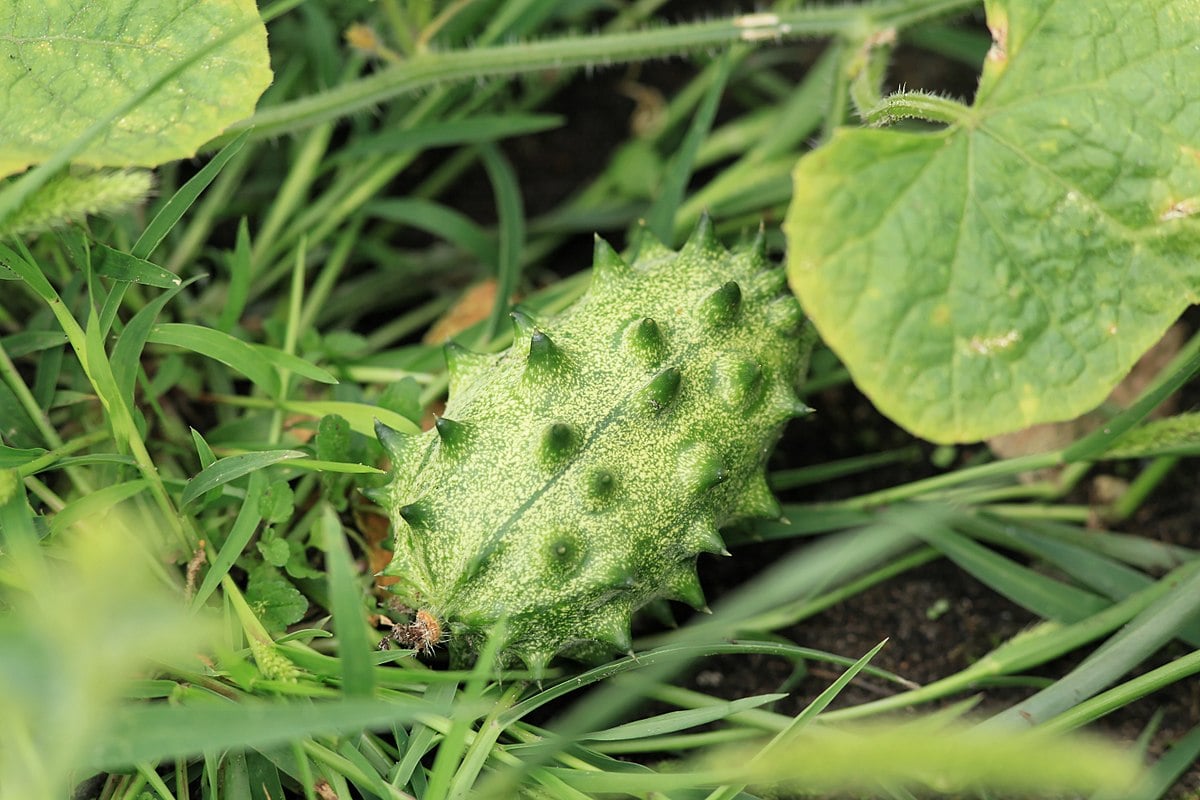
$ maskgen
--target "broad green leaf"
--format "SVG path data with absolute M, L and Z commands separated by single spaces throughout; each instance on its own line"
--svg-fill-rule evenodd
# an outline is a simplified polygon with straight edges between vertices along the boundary
M 1085 4 L 1048 0 L 997 0 L 986 5 L 994 39 L 973 104 L 942 131 L 844 130 L 798 163 L 794 175 L 795 195 L 786 220 L 791 284 L 824 338 L 845 362 L 856 382 L 882 411 L 920 435 L 936 441 L 969 441 L 1036 423 L 1071 418 L 1097 405 L 1198 294 L 1200 266 L 1200 83 L 1185 76 L 1200 74 L 1200 16 L 1190 0 L 1101 0 Z
M 245 597 L 245 601 L 263 626 L 271 631 L 281 632 L 304 617 L 309 607 L 308 601 L 295 585 L 269 564 L 260 564 L 250 570 Z
M 47 3 L 42 0 L 18 0 L 0 5 L 0 77 L 6 101 L 0 106 L 0 176 L 13 174 L 50 157 L 57 149 L 173 68 L 176 64 L 223 33 L 241 28 L 244 32 L 182 72 L 85 149 L 75 161 L 92 166 L 150 166 L 193 155 L 198 147 L 234 122 L 252 114 L 257 99 L 271 80 L 265 30 L 252 0 L 113 0 L 101 3 Z

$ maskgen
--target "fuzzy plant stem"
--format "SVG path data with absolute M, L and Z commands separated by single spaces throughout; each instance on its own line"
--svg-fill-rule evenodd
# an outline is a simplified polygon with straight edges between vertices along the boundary
M 427 51 L 403 63 L 324 92 L 266 109 L 233 126 L 211 144 L 217 145 L 251 127 L 255 138 L 276 136 L 376 106 L 395 97 L 447 81 L 489 79 L 545 70 L 599 66 L 700 52 L 739 43 L 773 42 L 833 35 L 860 35 L 864 31 L 904 27 L 926 19 L 974 7 L 974 0 L 883 0 L 861 6 L 812 7 L 785 13 L 759 13 L 600 36 L 574 36 L 541 41 L 472 48 L 440 53 Z

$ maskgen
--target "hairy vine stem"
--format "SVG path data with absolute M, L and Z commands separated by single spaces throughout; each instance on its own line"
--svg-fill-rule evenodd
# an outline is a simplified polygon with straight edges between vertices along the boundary
M 404 62 L 335 88 L 259 111 L 254 116 L 230 127 L 227 132 L 209 145 L 216 146 L 246 129 L 253 129 L 253 139 L 276 136 L 360 111 L 406 93 L 449 81 L 489 79 L 545 70 L 591 67 L 700 52 L 739 43 L 775 42 L 824 36 L 849 35 L 860 37 L 864 31 L 907 26 L 922 20 L 971 8 L 976 0 L 881 0 L 860 6 L 812 7 L 785 13 L 757 13 L 634 31 L 591 36 L 571 36 L 548 40 L 420 54 Z

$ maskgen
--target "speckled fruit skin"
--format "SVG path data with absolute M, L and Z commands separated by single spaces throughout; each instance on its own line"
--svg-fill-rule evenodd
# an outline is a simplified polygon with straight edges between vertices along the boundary
M 537 675 L 556 654 L 630 650 L 630 614 L 652 600 L 665 597 L 705 608 L 694 564 L 699 553 L 725 551 L 717 528 L 741 518 L 779 516 L 780 508 L 767 485 L 763 466 L 787 419 L 805 412 L 793 389 L 802 366 L 801 309 L 785 288 L 785 275 L 766 260 L 761 239 L 739 253 L 725 251 L 705 218 L 679 253 L 646 239 L 631 265 L 598 238 L 589 293 L 557 317 L 543 322 L 515 311 L 515 344 L 498 356 L 473 353 L 451 343 L 446 350 L 450 379 L 449 401 L 434 430 L 412 437 L 380 426 L 379 435 L 394 464 L 389 483 L 375 494 L 393 520 L 394 558 L 386 569 L 402 602 L 437 619 L 457 659 L 470 659 L 502 616 L 507 620 L 501 649 L 508 661 L 519 659 Z

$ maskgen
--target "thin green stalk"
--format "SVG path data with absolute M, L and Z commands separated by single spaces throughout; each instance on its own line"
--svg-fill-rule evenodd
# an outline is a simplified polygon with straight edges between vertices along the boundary
M 1104 513 L 1105 519 L 1118 522 L 1123 521 L 1134 513 L 1161 482 L 1168 476 L 1180 459 L 1180 456 L 1162 456 L 1155 459 L 1139 473 L 1126 490 Z
M 314 248 L 343 224 L 346 218 L 379 192 L 417 156 L 414 152 L 402 152 L 380 160 L 371 160 L 352 165 L 335 180 L 322 196 L 309 203 L 277 241 L 276 247 L 290 247 L 292 242 L 303 235 Z M 252 300 L 262 296 L 291 270 L 290 259 L 280 256 L 279 261 L 255 277 L 249 295 Z M 265 261 L 274 261 L 276 255 L 269 253 Z
M 960 486 L 967 483 L 1000 477 L 1008 477 L 1057 465 L 1061 462 L 1061 455 L 1057 451 L 1008 459 L 967 468 L 870 493 L 846 500 L 822 505 L 822 507 L 858 509 L 866 509 L 893 504 L 923 496 L 936 491 Z
M 308 330 L 314 327 L 319 312 L 328 300 L 336 285 L 337 281 L 348 261 L 362 228 L 362 220 L 355 220 L 349 224 L 326 258 L 317 277 L 308 293 L 297 324 L 301 330 Z
M 438 318 L 454 304 L 453 295 L 443 295 L 425 302 L 388 323 L 374 329 L 367 337 L 368 349 L 372 352 L 377 352 L 426 327 Z
M 47 444 L 54 448 L 62 448 L 63 442 L 36 400 L 8 355 L 2 343 L 0 343 L 0 376 L 16 396 L 22 407 Z
M 711 50 L 741 42 L 775 42 L 902 26 L 974 6 L 976 0 L 934 0 L 925 3 L 912 0 L 883 0 L 864 6 L 813 7 L 780 14 L 752 14 L 600 36 L 577 36 L 509 45 L 476 47 L 442 53 L 424 52 L 403 63 L 326 91 L 263 110 L 244 121 L 233 125 L 211 145 L 250 128 L 255 138 L 268 138 L 373 107 L 395 97 L 447 81 L 488 79 L 546 70 L 556 70 L 635 61 Z
M 42 482 L 38 479 L 32 476 L 27 476 L 23 481 L 26 487 L 49 509 L 54 512 L 62 511 L 66 504 L 61 498 Z
M 1038 729 L 1055 733 L 1070 731 L 1083 726 L 1115 710 L 1122 708 L 1155 691 L 1200 673 L 1200 649 L 1176 659 L 1104 692 L 1048 720 Z
M 295 255 L 292 279 L 287 306 L 284 310 L 285 329 L 283 347 L 284 352 L 295 355 L 299 332 L 299 322 L 302 314 L 306 266 L 306 242 L 302 238 Z M 282 402 L 286 401 L 289 394 L 289 383 L 293 373 L 288 368 L 281 366 L 276 369 L 281 389 L 280 403 L 274 407 L 268 440 L 270 444 L 278 444 L 282 437 L 284 413 Z
M 1065 522 L 1087 523 L 1092 517 L 1094 512 L 1090 506 L 1041 504 L 1008 504 L 996 503 L 988 506 L 988 510 L 992 513 L 1012 519 L 1026 519 L 1049 520 Z
M 896 576 L 942 557 L 941 552 L 929 547 L 924 547 L 909 554 L 898 558 L 859 578 L 811 600 L 803 600 L 777 608 L 746 620 L 743 627 L 747 630 L 770 631 L 793 625 L 843 601 L 853 597 Z
M 294 157 L 290 159 L 287 174 L 279 188 L 261 224 L 257 229 L 251 253 L 252 275 L 257 272 L 262 263 L 264 254 L 269 251 L 286 222 L 306 199 L 306 195 L 317 175 L 323 159 L 327 152 L 333 129 L 332 122 L 314 127 L 308 131 L 295 149 Z
M 896 463 L 914 463 L 920 458 L 921 450 L 919 446 L 914 444 L 903 448 L 827 462 L 815 466 L 773 471 L 770 476 L 770 486 L 776 490 L 788 490 L 863 472 Z
M 1012 638 L 962 671 L 911 691 L 852 707 L 827 712 L 824 718 L 828 721 L 856 719 L 899 710 L 940 699 L 970 689 L 981 681 L 998 676 L 1011 674 L 1040 665 L 1110 633 L 1126 623 L 1175 588 L 1176 584 L 1200 572 L 1200 561 L 1195 561 L 1178 568 L 1152 585 L 1079 622 L 1068 625 L 1045 622 Z
M 16 468 L 22 477 L 29 477 L 51 466 L 62 458 L 108 439 L 110 434 L 105 430 L 98 430 L 83 434 L 48 451 L 42 455 Z M 76 486 L 83 491 L 83 487 Z
M 166 268 L 176 273 L 181 272 L 186 265 L 191 264 L 196 255 L 205 244 L 218 218 L 224 215 L 236 193 L 242 185 L 244 174 L 254 162 L 255 146 L 243 148 L 231 158 L 207 190 L 190 215 L 186 226 L 182 231 L 164 264 Z

